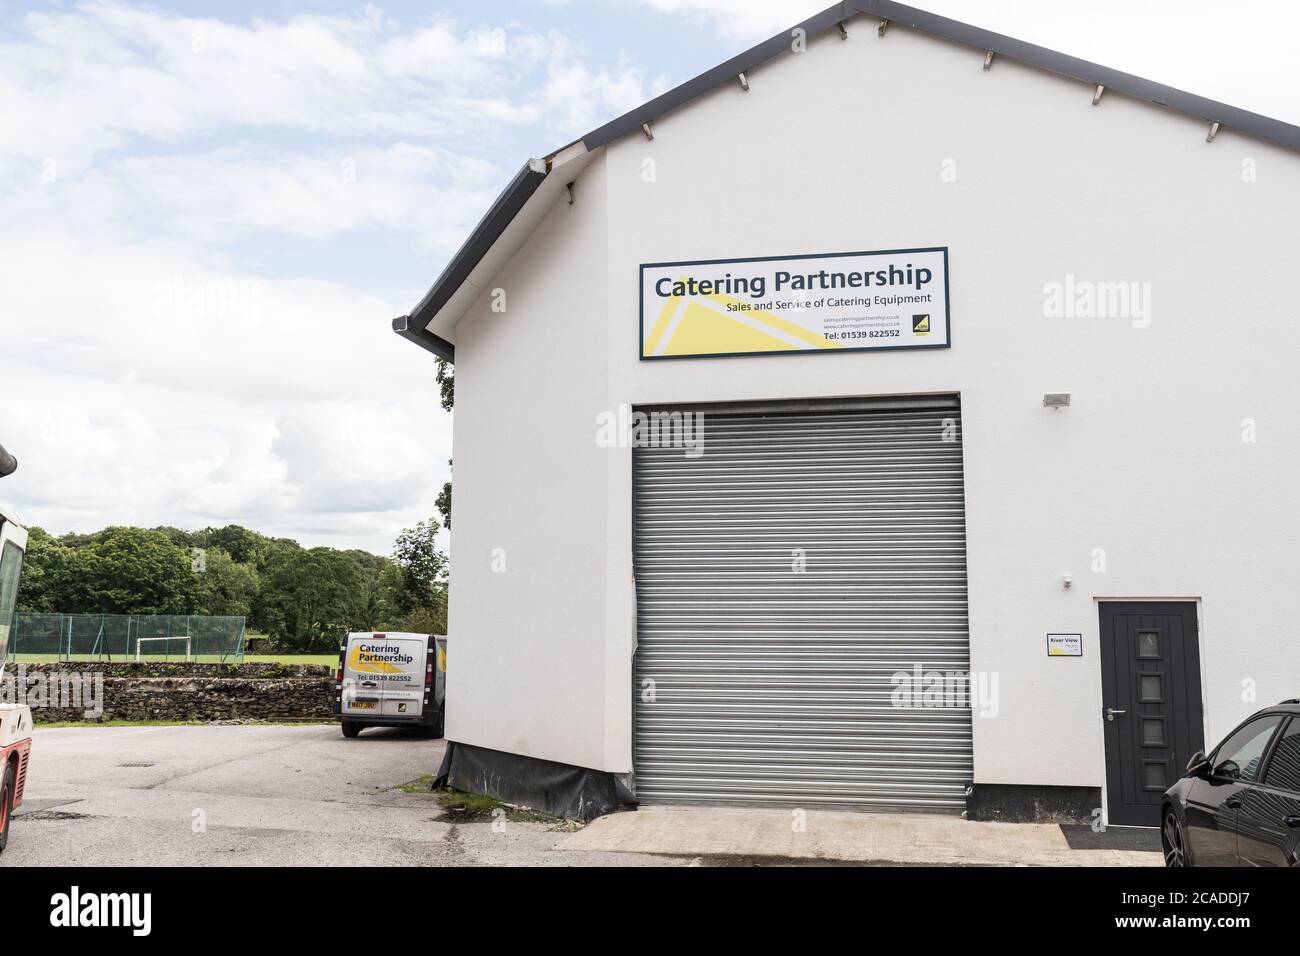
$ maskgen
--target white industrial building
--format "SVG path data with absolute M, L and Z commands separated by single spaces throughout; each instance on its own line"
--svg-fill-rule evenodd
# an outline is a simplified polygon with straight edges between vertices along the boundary
M 1300 331 L 1294 296 L 1300 213 L 1300 128 L 891 2 L 844 2 L 522 169 L 399 332 L 456 364 L 455 487 L 446 771 L 456 785 L 587 817 L 621 801 L 923 809 L 988 818 L 1088 818 L 1100 807 L 1111 823 L 1156 823 L 1154 804 L 1192 754 L 1264 704 L 1300 694 L 1300 650 L 1290 605 L 1300 551 L 1300 424 L 1294 411 Z M 639 416 L 650 414 L 665 441 L 647 448 Z

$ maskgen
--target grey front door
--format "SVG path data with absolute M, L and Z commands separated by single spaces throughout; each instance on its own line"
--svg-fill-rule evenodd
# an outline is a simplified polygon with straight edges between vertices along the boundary
M 1196 604 L 1189 602 L 1103 602 L 1100 606 L 1100 651 L 1103 697 L 1101 718 L 1104 728 L 1108 815 L 1111 825 L 1158 826 L 1161 796 L 1181 775 L 1193 752 L 1204 748 L 1203 720 Z

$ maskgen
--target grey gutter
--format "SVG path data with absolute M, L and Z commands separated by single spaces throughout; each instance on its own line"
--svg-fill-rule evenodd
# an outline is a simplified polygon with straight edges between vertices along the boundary
M 428 323 L 459 289 L 547 176 L 549 164 L 544 160 L 529 160 L 499 196 L 425 296 L 409 314 L 393 320 L 392 327 L 395 332 L 450 362 L 454 362 L 454 344 L 427 331 Z
M 392 320 L 392 328 L 394 332 L 439 357 L 454 364 L 454 345 L 446 340 L 427 331 L 425 327 L 419 324 L 410 316 L 401 316 Z
M 815 36 L 860 13 L 902 24 L 929 34 L 1027 64 L 1175 110 L 1300 151 L 1300 127 L 1222 103 L 889 0 L 845 0 L 588 133 L 581 139 L 588 151 L 595 150 L 719 86 L 790 50 L 793 30 L 802 28 L 809 37 Z M 543 161 L 533 160 L 524 167 L 498 199 L 412 314 L 393 321 L 395 331 L 449 361 L 454 361 L 454 345 L 426 331 L 426 325 L 459 288 L 547 175 Z

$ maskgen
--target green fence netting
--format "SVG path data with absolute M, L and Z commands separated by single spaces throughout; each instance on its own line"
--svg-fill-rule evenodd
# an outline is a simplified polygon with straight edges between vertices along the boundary
M 175 660 L 238 662 L 244 658 L 245 618 L 241 616 L 73 614 L 19 612 L 15 615 L 10 651 L 13 660 Z

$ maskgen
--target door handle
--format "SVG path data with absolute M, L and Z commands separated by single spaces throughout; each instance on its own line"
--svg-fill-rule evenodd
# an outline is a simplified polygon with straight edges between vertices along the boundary
M 1107 707 L 1106 710 L 1106 719 L 1109 721 L 1113 721 L 1117 715 L 1122 715 L 1127 714 L 1127 710 L 1120 710 Z
M 1237 809 L 1241 807 L 1243 802 L 1242 797 L 1238 794 L 1233 794 L 1226 799 L 1224 803 L 1225 806 L 1232 809 Z
M 1287 826 L 1291 828 L 1300 828 L 1300 815 L 1289 815 L 1282 818 L 1282 822 Z

